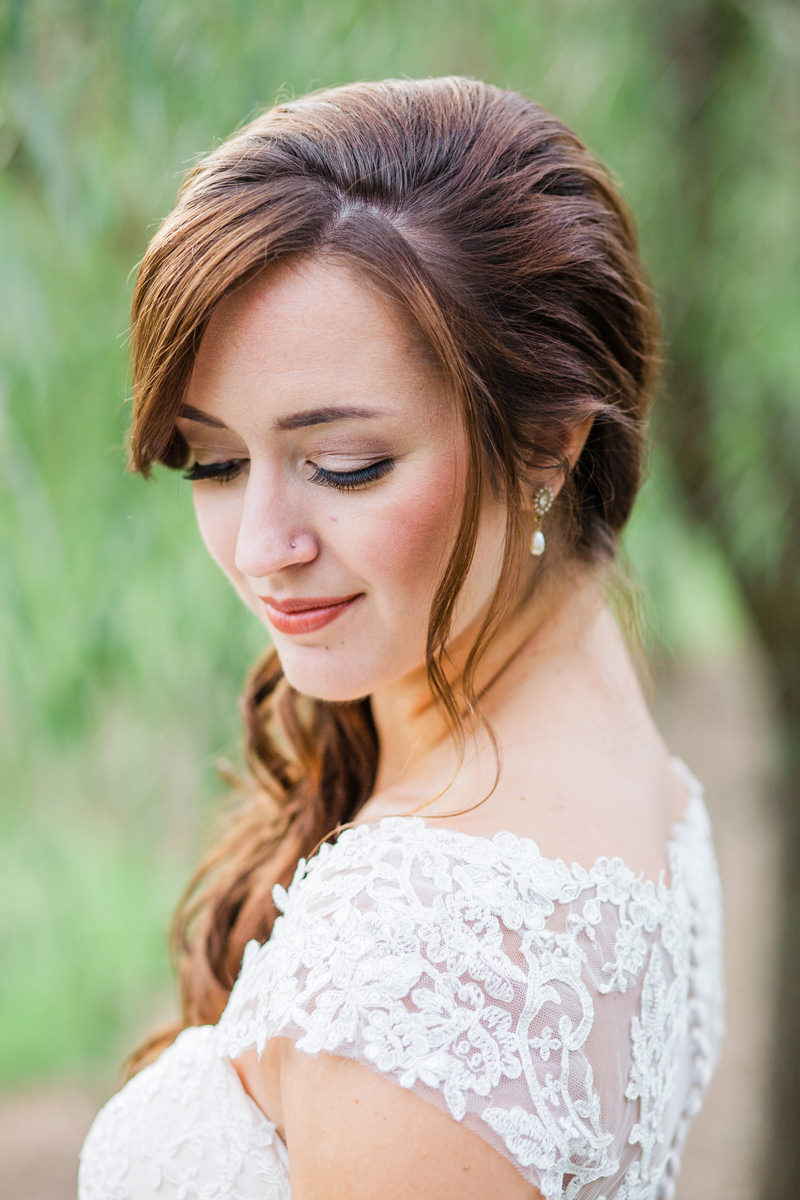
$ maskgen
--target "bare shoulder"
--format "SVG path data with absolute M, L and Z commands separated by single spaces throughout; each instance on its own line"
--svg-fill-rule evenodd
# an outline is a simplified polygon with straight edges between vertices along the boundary
M 541 1200 L 540 1195 L 506 1159 L 474 1133 L 419 1096 L 350 1059 L 324 1054 L 310 1056 L 282 1039 L 280 1079 L 284 1126 L 290 1156 L 292 1196 L 299 1200 L 405 1200 L 410 1195 L 422 1200 L 447 1200 L 456 1194 L 463 1200 L 484 1200 L 488 1196 L 501 1195 L 509 1200 Z

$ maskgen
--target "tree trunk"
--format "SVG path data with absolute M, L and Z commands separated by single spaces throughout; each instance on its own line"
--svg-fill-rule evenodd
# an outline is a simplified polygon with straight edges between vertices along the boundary
M 722 158 L 720 140 L 726 125 L 719 115 L 725 102 L 723 78 L 735 63 L 740 81 L 751 79 L 753 29 L 748 11 L 726 0 L 693 0 L 653 8 L 662 53 L 677 76 L 680 88 L 676 152 L 679 157 L 681 212 L 672 215 L 680 221 L 691 264 L 691 298 L 681 311 L 666 312 L 669 339 L 668 418 L 657 422 L 657 437 L 667 445 L 691 518 L 711 532 L 726 555 L 765 655 L 774 686 L 779 775 L 777 797 L 783 856 L 778 974 L 762 1188 L 762 1200 L 795 1200 L 800 1180 L 800 967 L 800 572 L 796 566 L 800 547 L 800 468 L 785 437 L 778 405 L 767 396 L 757 396 L 766 425 L 768 463 L 758 462 L 757 471 L 786 502 L 783 520 L 774 524 L 770 572 L 753 565 L 742 552 L 730 495 L 736 484 L 726 472 L 721 449 L 715 440 L 715 366 L 703 344 L 703 331 L 712 329 L 720 299 L 706 286 L 704 264 L 714 240 L 713 215 L 716 188 L 737 186 L 730 170 L 731 149 L 743 172 L 752 168 L 751 145 L 726 146 L 727 178 L 721 181 L 713 166 Z M 686 291 L 686 281 L 676 281 L 675 295 Z

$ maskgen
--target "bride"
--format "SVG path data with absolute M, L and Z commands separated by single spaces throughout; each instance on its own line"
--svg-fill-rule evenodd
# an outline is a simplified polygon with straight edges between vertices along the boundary
M 609 598 L 620 581 L 613 555 L 640 483 L 647 405 L 654 383 L 658 329 L 630 218 L 604 169 L 565 126 L 523 96 L 460 78 L 354 84 L 279 104 L 196 165 L 141 263 L 133 306 L 134 407 L 131 460 L 145 475 L 156 461 L 185 472 L 204 543 L 273 643 L 251 676 L 243 702 L 250 773 L 228 830 L 199 867 L 175 921 L 183 1020 L 134 1056 L 134 1076 L 98 1115 L 82 1152 L 81 1200 L 158 1197 L 443 1198 L 525 1197 L 642 1200 L 671 1196 L 685 1136 L 714 1066 L 721 1036 L 721 925 L 716 867 L 700 785 L 655 729 Z

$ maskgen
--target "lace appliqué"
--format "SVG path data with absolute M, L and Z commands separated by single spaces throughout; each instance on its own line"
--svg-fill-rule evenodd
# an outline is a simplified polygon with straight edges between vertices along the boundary
M 421 818 L 391 818 L 347 831 L 308 863 L 301 861 L 289 890 L 274 889 L 281 915 L 267 945 L 248 944 L 236 986 L 218 1028 L 220 1051 L 233 1057 L 276 1036 L 289 1036 L 307 1053 L 323 1051 L 355 1058 L 443 1108 L 509 1158 L 548 1200 L 653 1199 L 668 1195 L 686 1127 L 712 1070 L 721 1033 L 720 904 L 705 808 L 696 794 L 670 845 L 670 883 L 642 880 L 619 859 L 601 859 L 590 869 L 543 857 L 533 841 L 505 833 L 486 839 L 427 825 Z
M 504 833 L 487 840 L 427 825 L 420 818 L 392 819 L 349 831 L 298 869 L 290 889 L 275 892 L 282 914 L 267 945 L 248 944 L 239 978 L 218 1027 L 191 1027 L 101 1110 L 83 1147 L 79 1200 L 290 1200 L 288 1155 L 274 1128 L 245 1093 L 229 1059 L 278 1035 L 292 1037 L 303 1051 L 347 1055 L 412 1090 L 479 1134 L 551 1200 L 671 1200 L 685 1134 L 712 1073 L 722 1034 L 722 941 L 719 887 L 707 816 L 695 780 L 679 760 L 673 760 L 694 793 L 685 818 L 676 828 L 669 849 L 670 885 L 643 880 L 618 859 L 601 859 L 590 869 L 544 858 L 533 842 Z
M 79 1200 L 271 1200 L 290 1200 L 288 1164 L 283 1147 L 272 1126 L 244 1092 L 231 1063 L 218 1052 L 215 1027 L 205 1026 L 186 1029 L 158 1060 L 136 1075 L 99 1113 L 83 1146 L 79 1176 Z

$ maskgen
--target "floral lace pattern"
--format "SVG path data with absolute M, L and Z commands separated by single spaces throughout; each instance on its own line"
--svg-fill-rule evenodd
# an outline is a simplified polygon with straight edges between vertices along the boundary
M 186 1028 L 158 1060 L 139 1073 L 100 1111 L 82 1148 L 79 1181 L 79 1200 L 143 1200 L 152 1196 L 172 1200 L 290 1200 L 287 1152 L 274 1129 L 243 1090 L 232 1064 L 218 1052 L 215 1026 Z
M 281 913 L 268 944 L 248 943 L 240 974 L 218 1027 L 190 1030 L 103 1109 L 84 1148 L 80 1200 L 141 1200 L 155 1196 L 277 1200 L 289 1195 L 285 1151 L 272 1127 L 242 1091 L 229 1060 L 280 1035 L 292 1038 L 301 1050 L 349 1056 L 412 1090 L 482 1136 L 550 1200 L 669 1200 L 685 1134 L 714 1066 L 722 1030 L 721 907 L 708 820 L 698 784 L 679 760 L 673 760 L 692 788 L 692 799 L 669 844 L 669 882 L 642 879 L 620 859 L 599 858 L 591 869 L 544 857 L 534 842 L 505 832 L 488 839 L 426 824 L 421 818 L 391 818 L 349 830 L 298 867 L 290 888 L 274 890 Z M 204 1101 L 203 1068 L 221 1089 L 212 1107 Z M 205 1059 L 188 1038 L 201 1041 Z

